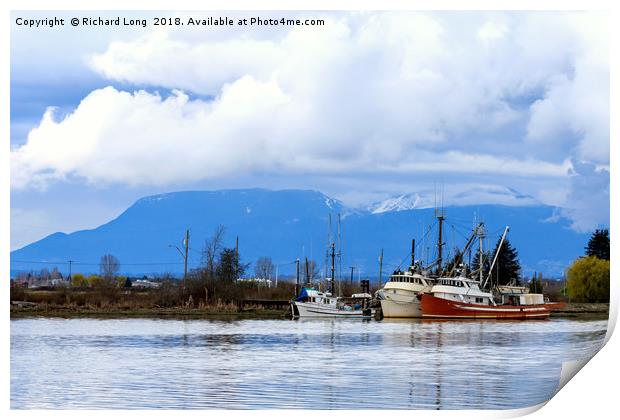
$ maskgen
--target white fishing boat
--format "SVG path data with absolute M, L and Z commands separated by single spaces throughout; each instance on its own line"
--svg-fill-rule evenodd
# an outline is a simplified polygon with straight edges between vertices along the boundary
M 434 280 L 428 277 L 415 266 L 410 266 L 409 270 L 404 272 L 396 271 L 390 278 L 383 288 L 378 291 L 376 295 L 381 305 L 381 310 L 384 317 L 389 318 L 417 318 L 422 316 L 418 294 L 430 291 L 433 284 Z
M 330 292 L 322 292 L 318 290 L 304 287 L 298 297 L 291 301 L 291 310 L 293 317 L 335 317 L 358 318 L 371 318 L 374 314 L 374 309 L 366 308 L 366 303 L 372 297 L 368 294 L 357 294 L 347 298 L 341 297 L 334 297 Z

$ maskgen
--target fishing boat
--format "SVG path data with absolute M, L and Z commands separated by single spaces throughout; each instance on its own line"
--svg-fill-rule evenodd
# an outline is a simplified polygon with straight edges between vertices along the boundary
M 483 290 L 490 277 L 490 272 L 484 282 L 467 277 L 465 268 L 461 266 L 457 271 L 456 276 L 438 278 L 437 282 L 428 293 L 419 293 L 422 316 L 426 318 L 450 318 L 457 319 L 461 318 L 512 319 L 543 319 L 549 317 L 551 312 L 564 307 L 563 303 L 546 302 L 542 294 L 532 293 L 527 293 L 527 288 L 514 286 L 499 286 L 495 288 L 501 301 L 497 303 L 492 292 Z M 506 227 L 490 269 L 492 271 L 509 228 Z
M 481 318 L 504 319 L 543 319 L 550 316 L 551 311 L 561 308 L 564 304 L 558 303 L 544 302 L 543 295 L 526 293 L 514 294 L 505 302 L 496 303 L 492 293 L 481 290 L 479 282 L 463 276 L 449 278 L 440 278 L 437 284 L 431 288 L 430 293 L 420 294 L 422 316 L 426 318 Z
M 374 314 L 374 309 L 368 308 L 366 304 L 372 296 L 365 293 L 359 294 L 355 294 L 350 297 L 334 297 L 330 292 L 324 292 L 311 288 L 304 287 L 298 297 L 291 301 L 291 312 L 294 318 L 303 317 L 335 317 L 358 318 L 371 318 Z
M 376 292 L 376 297 L 380 303 L 383 317 L 390 318 L 419 318 L 423 316 L 419 296 L 423 293 L 429 293 L 437 281 L 437 277 L 430 277 L 429 270 L 435 265 L 440 272 L 442 268 L 442 224 L 446 216 L 442 209 L 435 212 L 439 223 L 438 251 L 438 259 L 428 267 L 422 268 L 415 260 L 415 240 L 412 240 L 411 255 L 411 265 L 406 272 L 396 271 L 382 289 Z M 458 263 L 477 235 L 482 224 L 481 222 L 474 230 L 468 241 L 464 252 L 456 256 L 455 264 Z
M 387 318 L 418 318 L 422 316 L 418 294 L 422 292 L 429 292 L 435 280 L 430 278 L 416 265 L 411 265 L 408 270 L 403 272 L 397 271 L 393 274 L 383 288 L 376 292 L 376 296 L 380 303 L 383 316 Z

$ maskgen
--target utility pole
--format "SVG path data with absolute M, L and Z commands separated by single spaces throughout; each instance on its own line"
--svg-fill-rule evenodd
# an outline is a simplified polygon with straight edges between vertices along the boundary
M 189 239 L 189 229 L 187 229 L 186 232 L 184 240 L 184 248 L 185 252 L 182 251 L 178 246 L 174 245 L 168 245 L 168 247 L 175 248 L 180 253 L 183 258 L 184 262 L 184 267 L 183 286 L 184 290 L 186 287 L 187 273 L 188 265 L 188 261 Z
M 305 262 L 306 280 L 306 284 L 309 285 L 311 284 L 310 276 L 309 272 L 309 268 L 308 259 L 309 258 L 305 257 Z
M 237 234 L 236 238 L 235 253 L 235 282 L 236 280 L 236 279 L 239 275 L 239 237 Z
M 383 257 L 383 253 L 384 251 L 382 247 L 381 252 L 379 258 L 379 290 L 382 286 L 382 271 Z
M 188 263 L 188 259 L 189 239 L 189 229 L 186 230 L 185 240 L 185 244 L 184 265 L 184 282 L 183 287 L 185 290 L 186 286 L 187 276 Z
M 74 262 L 73 260 L 69 260 L 68 262 L 69 266 L 69 272 L 68 277 L 69 281 L 71 281 L 72 271 L 72 263 Z
M 356 267 L 351 266 L 350 269 L 351 269 L 350 280 L 350 285 L 354 284 L 353 283 L 353 279 L 354 269 Z
M 295 292 L 295 296 L 296 298 L 299 294 L 300 267 L 300 261 L 298 257 L 296 260 L 296 279 Z

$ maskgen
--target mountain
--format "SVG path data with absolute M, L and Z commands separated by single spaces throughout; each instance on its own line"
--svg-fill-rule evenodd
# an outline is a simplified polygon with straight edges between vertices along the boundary
M 474 205 L 480 203 L 515 206 L 524 206 L 541 205 L 533 197 L 519 192 L 509 187 L 502 187 L 494 185 L 476 185 L 464 190 L 456 191 L 443 191 L 442 195 L 442 199 L 444 206 L 457 206 Z M 366 209 L 372 213 L 382 213 L 390 211 L 399 211 L 434 207 L 438 202 L 437 191 L 426 190 L 412 193 L 398 195 L 373 204 Z
M 69 234 L 55 233 L 11 253 L 11 271 L 40 269 L 44 260 L 50 268 L 57 264 L 61 271 L 67 272 L 67 261 L 72 260 L 72 272 L 97 273 L 100 256 L 110 253 L 120 260 L 122 272 L 128 274 L 179 273 L 183 270 L 182 257 L 174 246 L 181 248 L 186 229 L 190 229 L 189 267 L 199 266 L 204 242 L 219 224 L 225 226 L 225 246 L 234 247 L 238 235 L 241 261 L 252 263 L 261 256 L 270 256 L 279 266 L 279 274 L 293 274 L 295 258 L 314 258 L 321 267 L 325 261 L 328 219 L 332 215 L 332 238 L 336 238 L 336 214 L 341 213 L 342 273 L 350 273 L 350 266 L 359 267 L 362 276 L 376 277 L 378 273 L 378 254 L 384 248 L 384 273 L 389 273 L 399 265 L 408 263 L 411 239 L 417 240 L 416 258 L 433 260 L 437 241 L 436 227 L 427 232 L 436 222 L 432 208 L 417 208 L 415 200 L 395 198 L 382 206 L 364 210 L 348 208 L 340 202 L 317 191 L 247 189 L 232 190 L 176 192 L 142 198 L 113 220 L 92 230 L 79 231 Z M 506 224 L 510 225 L 509 241 L 518 250 L 525 275 L 538 270 L 549 276 L 561 276 L 564 268 L 574 259 L 582 254 L 589 235 L 572 232 L 567 221 L 555 216 L 555 208 L 542 205 L 510 206 L 494 205 L 478 205 L 448 206 L 445 210 L 444 238 L 447 254 L 456 245 L 462 246 L 471 230 L 474 218 L 485 221 L 489 236 L 486 246 L 494 247 Z

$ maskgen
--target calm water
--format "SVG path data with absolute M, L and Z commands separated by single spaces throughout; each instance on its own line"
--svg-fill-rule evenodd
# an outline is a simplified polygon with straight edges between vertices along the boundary
M 11 407 L 15 409 L 30 408 L 104 408 L 108 409 L 151 408 L 201 409 L 210 408 L 402 409 L 515 408 L 534 405 L 550 398 L 557 387 L 562 361 L 590 357 L 601 347 L 608 321 L 585 321 L 561 319 L 523 322 L 489 321 L 456 322 L 417 320 L 398 321 L 326 320 L 240 320 L 236 321 L 129 319 L 59 319 L 37 318 L 11 320 Z

